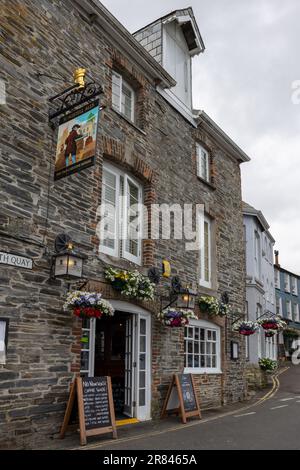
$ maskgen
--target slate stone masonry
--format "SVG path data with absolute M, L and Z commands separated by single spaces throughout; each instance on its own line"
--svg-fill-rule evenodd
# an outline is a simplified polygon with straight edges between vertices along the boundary
M 32 271 L 0 264 L 0 316 L 10 318 L 7 364 L 0 367 L 0 448 L 31 448 L 56 435 L 62 422 L 70 383 L 79 370 L 81 323 L 62 309 L 66 288 L 64 281 L 50 280 L 50 264 L 56 235 L 64 231 L 71 236 L 79 250 L 88 256 L 83 275 L 93 282 L 103 282 L 103 268 L 107 263 L 124 267 L 134 267 L 129 262 L 98 255 L 97 208 L 101 201 L 101 180 L 103 159 L 109 160 L 131 171 L 144 184 L 147 203 L 203 203 L 213 219 L 216 245 L 213 289 L 200 292 L 220 295 L 227 290 L 233 308 L 242 311 L 245 303 L 243 233 L 240 170 L 238 162 L 223 151 L 201 127 L 197 131 L 156 92 L 154 80 L 144 76 L 137 63 L 132 63 L 117 50 L 99 27 L 90 23 L 70 0 L 3 0 L 0 33 L 5 44 L 1 51 L 0 77 L 6 83 L 7 105 L 0 105 L 0 191 L 1 195 L 0 224 L 1 250 L 32 258 L 35 264 Z M 56 134 L 48 124 L 48 98 L 69 87 L 74 69 L 79 66 L 85 67 L 90 75 L 105 88 L 101 104 L 108 106 L 101 114 L 95 166 L 55 182 L 53 178 Z M 244 366 L 244 342 L 221 319 L 222 339 L 222 374 L 197 376 L 196 382 L 203 407 L 216 406 L 243 399 L 245 395 Z M 183 365 L 183 332 L 164 328 L 153 318 L 152 341 L 152 402 L 153 418 L 158 416 L 172 373 L 181 372 Z M 143 245 L 143 273 L 150 266 L 160 266 L 164 257 L 172 263 L 172 274 L 178 274 L 183 282 L 198 284 L 198 252 L 186 252 L 182 240 L 146 240 Z M 138 94 L 137 111 L 138 121 L 133 125 L 111 109 L 111 70 L 116 66 L 126 72 Z M 196 176 L 195 141 L 203 142 L 212 152 L 215 189 L 200 181 Z M 240 343 L 240 360 L 230 362 L 230 341 L 232 337 Z M 157 305 L 152 307 L 153 314 L 158 309 Z

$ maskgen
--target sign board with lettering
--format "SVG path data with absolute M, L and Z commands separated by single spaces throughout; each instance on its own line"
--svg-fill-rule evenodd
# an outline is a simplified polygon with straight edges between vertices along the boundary
M 77 398 L 80 433 L 80 441 L 81 445 L 86 445 L 88 437 L 112 432 L 114 438 L 117 438 L 116 426 L 112 392 L 111 377 L 77 377 L 71 387 L 70 394 L 64 419 L 60 434 L 60 438 L 64 438 L 66 431 L 75 404 L 76 395 Z
M 4 264 L 21 268 L 29 269 L 32 270 L 33 266 L 33 261 L 32 259 L 17 255 L 10 253 L 0 252 L 0 264 Z
M 201 419 L 201 412 L 195 388 L 193 376 L 192 374 L 175 374 L 173 377 L 168 390 L 161 415 L 161 419 L 172 414 L 180 415 L 183 423 L 187 423 L 187 418 L 197 416 Z

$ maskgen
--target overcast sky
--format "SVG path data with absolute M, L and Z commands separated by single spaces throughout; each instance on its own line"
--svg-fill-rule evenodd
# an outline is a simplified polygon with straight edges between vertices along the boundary
M 173 10 L 192 6 L 206 47 L 205 52 L 193 59 L 193 95 L 195 108 L 204 109 L 241 148 L 251 157 L 252 162 L 242 164 L 243 188 L 243 199 L 263 212 L 270 225 L 270 230 L 277 243 L 276 248 L 280 250 L 280 265 L 300 274 L 300 246 L 299 242 L 300 224 L 298 213 L 300 202 L 300 173 L 299 166 L 300 142 L 300 104 L 292 104 L 292 83 L 300 78 L 300 57 L 299 53 L 300 35 L 299 21 L 300 15 L 300 0 L 186 0 L 132 0 L 128 2 L 121 0 L 101 0 L 104 4 L 131 33 Z

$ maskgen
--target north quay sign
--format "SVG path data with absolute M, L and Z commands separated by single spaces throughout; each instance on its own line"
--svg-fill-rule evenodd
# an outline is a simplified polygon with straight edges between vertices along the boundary
M 4 264 L 13 266 L 21 268 L 30 269 L 30 271 L 33 267 L 33 263 L 32 259 L 13 254 L 10 253 L 0 252 L 0 264 Z

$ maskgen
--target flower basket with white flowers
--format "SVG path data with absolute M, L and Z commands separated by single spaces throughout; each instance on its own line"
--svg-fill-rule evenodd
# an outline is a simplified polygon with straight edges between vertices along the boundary
M 266 316 L 258 320 L 258 324 L 265 330 L 277 330 L 275 331 L 283 330 L 286 326 L 286 322 L 282 321 L 280 317 L 274 316 Z
M 240 320 L 233 325 L 233 331 L 237 331 L 238 332 L 242 335 L 247 336 L 253 335 L 259 328 L 259 326 L 257 322 L 250 321 L 246 320 Z
M 102 295 L 100 293 L 77 291 L 75 291 L 68 293 L 64 306 L 64 310 L 72 310 L 74 315 L 80 318 L 95 318 L 99 319 L 104 316 L 114 316 L 114 309 L 110 303 L 106 300 L 102 299 Z
M 191 310 L 178 309 L 169 307 L 164 310 L 157 315 L 158 320 L 165 326 L 174 327 L 183 327 L 188 325 L 191 319 L 197 319 L 195 313 Z
M 143 275 L 137 270 L 133 271 L 122 270 L 109 267 L 105 271 L 105 277 L 111 284 L 114 289 L 119 291 L 123 295 L 128 297 L 137 299 L 142 300 L 154 300 L 154 290 L 155 284 L 151 282 L 149 278 Z
M 198 300 L 199 307 L 201 311 L 201 312 L 206 313 L 213 316 L 217 315 L 218 316 L 225 316 L 229 314 L 230 310 L 230 306 L 212 296 L 200 296 Z

